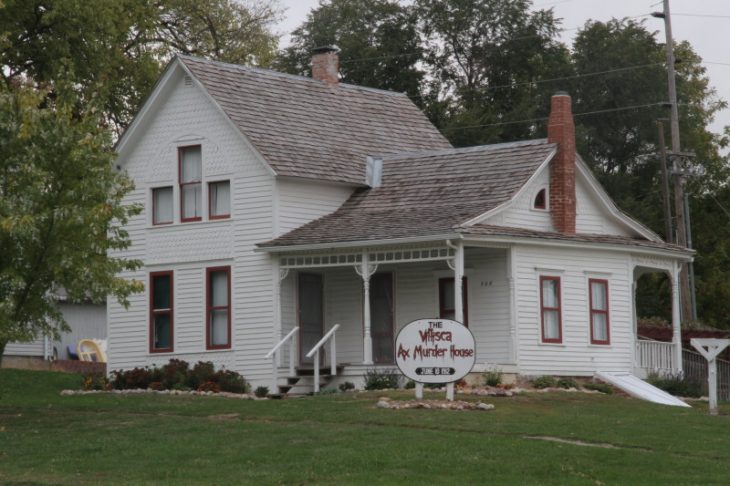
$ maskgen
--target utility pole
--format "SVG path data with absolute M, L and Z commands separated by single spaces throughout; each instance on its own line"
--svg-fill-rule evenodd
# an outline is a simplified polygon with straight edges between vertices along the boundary
M 662 174 L 662 185 L 663 207 L 665 226 L 665 236 L 668 243 L 673 243 L 674 239 L 672 223 L 672 214 L 670 200 L 669 181 L 669 177 L 667 165 L 667 157 L 664 133 L 664 125 L 662 121 L 657 120 L 658 136 L 658 141 L 660 152 L 660 159 Z
M 681 151 L 675 69 L 675 61 L 671 23 L 669 0 L 663 0 L 663 12 L 653 12 L 652 17 L 663 18 L 665 26 L 669 102 L 671 106 L 670 124 L 672 149 L 671 160 L 675 163 L 675 156 L 681 157 Z M 686 174 L 675 166 L 673 168 L 675 197 L 676 231 L 676 244 L 687 248 L 687 233 L 685 207 L 685 194 Z M 692 301 L 693 292 L 690 287 L 690 268 L 692 264 L 682 263 L 680 277 L 680 295 L 682 315 L 682 321 L 686 323 L 692 320 L 696 313 Z

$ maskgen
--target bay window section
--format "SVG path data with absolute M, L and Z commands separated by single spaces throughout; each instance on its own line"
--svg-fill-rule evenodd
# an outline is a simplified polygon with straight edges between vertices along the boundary
M 152 221 L 153 225 L 171 224 L 173 221 L 173 187 L 161 187 L 152 189 L 152 204 L 153 208 L 152 215 Z
M 231 347 L 231 304 L 230 300 L 231 292 L 231 288 L 230 267 L 216 267 L 206 269 L 207 304 L 206 319 L 206 349 L 227 349 Z
M 609 317 L 608 312 L 609 308 L 608 297 L 608 280 L 590 279 L 589 284 L 590 315 L 591 337 L 591 344 L 601 344 L 605 345 L 610 344 L 609 327 Z
M 173 272 L 167 271 L 165 272 L 156 272 L 150 273 L 149 282 L 150 310 L 150 353 L 173 352 Z
M 202 155 L 201 146 L 197 146 L 179 147 L 179 166 L 181 214 L 181 222 L 200 221 L 202 217 Z
M 209 219 L 221 219 L 230 217 L 230 181 L 209 182 Z
M 562 343 L 561 301 L 560 292 L 560 277 L 544 276 L 540 276 L 540 299 L 541 321 L 541 334 L 543 343 Z

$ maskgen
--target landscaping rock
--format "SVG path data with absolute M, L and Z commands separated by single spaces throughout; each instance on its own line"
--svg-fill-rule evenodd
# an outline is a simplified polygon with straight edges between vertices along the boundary
M 486 411 L 495 409 L 495 406 L 492 404 L 488 404 L 481 402 L 479 402 L 476 407 L 477 409 Z
M 387 408 L 385 409 L 391 408 L 391 407 L 388 401 L 386 401 L 380 400 L 379 402 L 378 400 L 376 407 L 379 408 Z

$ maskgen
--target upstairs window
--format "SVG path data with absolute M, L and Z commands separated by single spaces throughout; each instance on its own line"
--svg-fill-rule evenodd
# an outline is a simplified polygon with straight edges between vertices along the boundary
M 209 182 L 209 219 L 221 219 L 230 217 L 230 181 Z
M 542 342 L 547 343 L 562 343 L 561 301 L 560 290 L 560 277 L 544 276 L 540 276 L 540 293 Z
M 214 268 L 208 268 L 206 272 L 207 278 L 207 312 L 206 345 L 207 349 L 226 349 L 231 347 L 231 323 L 230 282 L 230 267 L 218 267 Z
M 546 189 L 542 188 L 535 197 L 533 205 L 534 209 L 544 210 L 547 208 L 546 193 Z
M 152 189 L 152 223 L 155 225 L 169 224 L 173 222 L 173 187 L 161 187 Z
M 202 216 L 202 155 L 201 146 L 197 146 L 179 147 L 179 164 L 181 215 L 181 221 L 185 222 L 194 221 L 200 221 Z
M 610 344 L 609 329 L 609 318 L 608 311 L 609 307 L 608 298 L 608 280 L 590 279 L 589 284 L 590 313 L 591 339 L 591 344 Z
M 150 273 L 149 297 L 150 299 L 150 353 L 163 352 L 173 352 L 173 272 L 169 271 L 157 272 Z

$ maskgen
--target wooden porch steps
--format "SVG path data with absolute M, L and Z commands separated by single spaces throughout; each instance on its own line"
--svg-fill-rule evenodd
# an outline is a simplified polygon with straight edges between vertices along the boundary
M 312 394 L 314 386 L 314 369 L 307 367 L 305 368 L 296 368 L 296 376 L 289 376 L 281 378 L 278 385 L 278 393 L 272 393 L 271 397 L 285 397 L 290 394 L 295 395 Z M 320 370 L 320 390 L 330 383 L 333 377 L 331 373 L 332 371 L 330 367 L 322 367 Z M 339 364 L 336 368 L 337 374 L 341 373 L 345 366 Z

